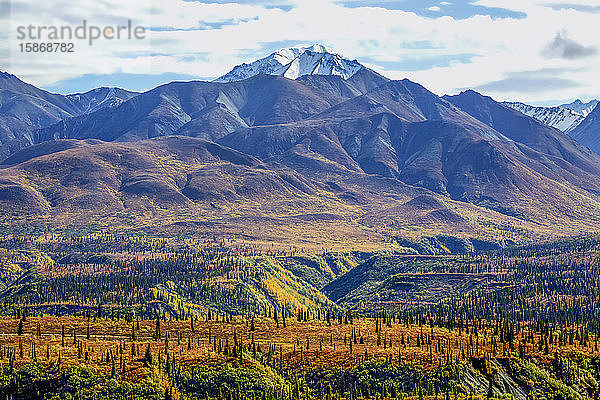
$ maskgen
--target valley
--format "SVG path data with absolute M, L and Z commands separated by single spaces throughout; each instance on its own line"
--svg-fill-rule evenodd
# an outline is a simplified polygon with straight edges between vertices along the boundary
M 49 233 L 37 236 L 6 236 L 1 239 L 0 348 L 3 394 L 26 398 L 31 393 L 69 393 L 81 396 L 143 396 L 151 398 L 265 398 L 272 399 L 325 398 L 473 398 L 511 395 L 522 400 L 530 396 L 582 398 L 598 393 L 598 339 L 597 274 L 600 239 L 593 235 L 559 242 L 452 255 L 442 243 L 460 243 L 443 237 L 427 242 L 403 242 L 402 250 L 370 252 L 362 251 L 310 254 L 181 236 L 177 239 L 157 236 L 92 234 L 80 237 Z

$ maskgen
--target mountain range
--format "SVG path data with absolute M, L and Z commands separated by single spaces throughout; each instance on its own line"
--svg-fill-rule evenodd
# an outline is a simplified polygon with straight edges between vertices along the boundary
M 554 106 L 550 107 L 538 106 L 533 106 L 519 102 L 504 102 L 503 104 L 535 119 L 547 125 L 558 129 L 563 132 L 567 133 L 573 130 L 585 119 L 585 114 L 569 109 L 563 106 Z
M 504 102 L 503 104 L 535 119 L 549 126 L 554 127 L 572 136 L 575 140 L 594 151 L 600 154 L 600 131 L 598 127 L 598 116 L 600 110 L 597 106 L 600 101 L 594 100 L 584 103 L 579 100 L 570 103 L 552 107 L 532 106 L 518 102 Z
M 33 136 L 34 131 L 66 119 L 95 112 L 101 109 L 115 107 L 138 94 L 124 89 L 103 87 L 92 90 L 85 93 L 66 95 L 53 94 L 24 82 L 12 74 L 0 72 L 0 158 L 5 158 L 16 151 L 35 143 Z
M 588 147 L 600 155 L 600 107 L 595 107 L 593 111 L 589 113 L 585 119 L 569 134 L 580 143 Z
M 595 100 L 585 103 L 577 100 L 572 103 L 549 107 L 539 106 L 533 106 L 519 102 L 504 102 L 503 104 L 550 126 L 558 129 L 566 133 L 568 133 L 576 129 L 596 107 L 599 101 Z
M 189 230 L 237 235 L 253 241 L 275 240 L 292 243 L 365 246 L 393 242 L 395 237 L 439 233 L 502 240 L 525 240 L 537 236 L 562 235 L 595 230 L 600 219 L 600 156 L 581 144 L 598 145 L 598 110 L 592 111 L 570 135 L 472 90 L 453 96 L 440 97 L 410 80 L 391 80 L 372 70 L 317 46 L 279 51 L 253 63 L 240 66 L 213 82 L 173 82 L 139 94 L 106 87 L 78 95 L 60 96 L 37 89 L 8 74 L 2 74 L 1 150 L 5 157 L 0 174 L 0 209 L 5 221 L 41 221 L 54 226 L 159 227 L 164 230 Z

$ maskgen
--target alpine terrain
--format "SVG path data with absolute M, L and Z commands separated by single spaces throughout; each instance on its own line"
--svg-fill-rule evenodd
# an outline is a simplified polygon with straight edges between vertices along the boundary
M 215 80 L 215 82 L 230 82 L 243 80 L 261 74 L 277 75 L 292 79 L 307 75 L 330 75 L 339 76 L 346 80 L 360 70 L 364 68 L 358 61 L 348 59 L 340 55 L 333 53 L 322 45 L 312 45 L 305 47 L 298 47 L 283 49 L 273 53 L 266 57 L 248 64 L 243 64 L 236 66 L 233 70 L 226 74 Z
M 589 113 L 583 121 L 570 134 L 572 137 L 584 145 L 588 147 L 600 155 L 600 107 L 596 106 L 593 111 Z
M 518 102 L 504 102 L 503 104 L 535 119 L 547 125 L 558 129 L 566 133 L 569 133 L 579 126 L 589 113 L 593 111 L 599 100 L 594 100 L 587 103 L 582 103 L 579 99 L 573 103 L 550 107 L 537 106 L 533 106 Z

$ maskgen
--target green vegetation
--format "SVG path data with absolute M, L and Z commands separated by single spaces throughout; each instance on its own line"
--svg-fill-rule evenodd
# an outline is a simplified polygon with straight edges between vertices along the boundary
M 80 366 L 62 368 L 56 364 L 44 365 L 32 362 L 17 369 L 4 365 L 0 366 L 0 397 L 15 399 L 33 399 L 37 398 L 54 399 L 114 399 L 159 400 L 164 399 L 164 390 L 159 385 L 149 382 L 137 383 L 123 382 L 116 378 L 99 376 L 94 370 Z
M 600 396 L 600 312 L 598 308 L 600 288 L 600 238 L 593 236 L 475 253 L 472 241 L 446 237 L 424 238 L 419 242 L 398 242 L 403 249 L 394 251 L 303 254 L 203 239 L 95 234 L 85 236 L 46 234 L 39 236 L 7 236 L 0 238 L 0 310 L 0 398 L 217 399 L 432 399 L 525 398 L 582 399 Z M 446 250 L 423 256 L 433 248 Z

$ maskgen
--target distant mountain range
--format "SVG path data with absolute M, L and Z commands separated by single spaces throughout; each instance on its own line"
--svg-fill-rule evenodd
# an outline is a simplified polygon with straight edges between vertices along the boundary
M 535 119 L 549 126 L 554 127 L 568 134 L 581 144 L 600 154 L 600 107 L 597 107 L 599 101 L 595 100 L 585 103 L 577 100 L 571 103 L 552 107 L 531 106 L 523 103 L 515 102 L 511 103 L 507 102 L 503 104 Z
M 45 127 L 66 119 L 95 112 L 101 109 L 115 107 L 128 100 L 137 94 L 123 89 L 102 87 L 85 93 L 68 95 L 53 94 L 22 81 L 16 76 L 0 71 L 0 158 L 5 158 L 12 153 L 35 143 L 33 132 L 37 129 Z
M 575 140 L 600 154 L 600 107 L 596 106 L 593 111 L 588 114 L 587 116 L 570 134 Z
M 503 104 L 540 121 L 547 125 L 554 127 L 566 133 L 569 133 L 579 126 L 583 121 L 594 109 L 598 105 L 598 100 L 593 100 L 587 103 L 577 100 L 573 103 L 550 107 L 538 106 L 533 106 L 518 102 L 504 102 Z
M 561 106 L 546 107 L 540 106 L 533 106 L 518 102 L 505 102 L 503 104 L 535 119 L 547 125 L 558 129 L 566 133 L 570 132 L 578 126 L 586 117 L 580 113 Z
M 102 222 L 111 226 L 145 223 L 200 229 L 234 229 L 248 236 L 265 235 L 257 226 L 267 226 L 285 236 L 302 222 L 331 237 L 354 235 L 381 238 L 424 232 L 524 239 L 533 235 L 562 234 L 595 230 L 600 216 L 600 156 L 573 139 L 594 148 L 598 143 L 598 109 L 586 116 L 570 136 L 523 113 L 471 90 L 442 98 L 410 80 L 393 81 L 364 66 L 316 47 L 284 50 L 253 63 L 240 66 L 214 82 L 172 82 L 140 94 L 105 88 L 78 95 L 60 96 L 38 89 L 4 73 L 0 85 L 3 112 L 0 116 L 2 151 L 6 159 L 0 172 L 0 215 L 11 216 L 24 204 L 34 218 L 50 218 L 54 223 L 85 224 Z

